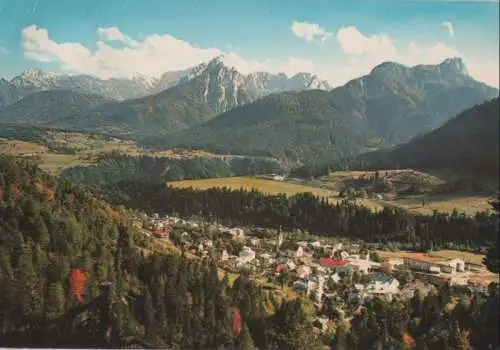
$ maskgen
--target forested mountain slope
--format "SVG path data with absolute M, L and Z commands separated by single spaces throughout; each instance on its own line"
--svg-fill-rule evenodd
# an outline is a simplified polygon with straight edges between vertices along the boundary
M 439 128 L 422 136 L 415 138 L 409 142 L 391 150 L 366 153 L 350 159 L 345 159 L 339 162 L 326 165 L 317 169 L 303 169 L 296 174 L 308 175 L 325 175 L 329 171 L 348 168 L 352 170 L 379 169 L 411 168 L 425 171 L 440 170 L 454 171 L 458 174 L 462 174 L 477 179 L 492 179 L 498 181 L 499 163 L 499 97 L 468 109 L 449 121 Z
M 87 191 L 47 175 L 28 162 L 0 155 L 0 294 L 0 346 L 24 348 L 29 347 L 69 347 L 114 348 L 130 346 L 130 338 L 135 338 L 134 344 L 144 347 L 181 349 L 192 348 L 205 349 L 212 348 L 316 350 L 327 345 L 336 348 L 400 348 L 409 343 L 421 348 L 456 349 L 459 343 L 479 349 L 498 348 L 498 287 L 491 286 L 489 295 L 463 296 L 455 308 L 448 307 L 453 298 L 447 285 L 434 290 L 426 296 L 417 294 L 410 300 L 390 303 L 379 301 L 366 302 L 362 310 L 353 316 L 350 329 L 343 320 L 335 321 L 335 332 L 319 336 L 312 324 L 314 312 L 306 299 L 295 299 L 281 304 L 272 298 L 273 294 L 246 274 L 241 274 L 231 287 L 227 276 L 221 280 L 214 259 L 201 261 L 176 254 L 156 253 L 148 249 L 147 240 L 137 235 L 122 211 L 117 211 Z M 395 227 L 399 222 L 386 211 L 370 217 L 367 212 L 344 204 L 335 209 L 308 196 L 299 196 L 291 202 L 280 196 L 268 198 L 256 192 L 249 193 L 246 198 L 243 192 L 211 191 L 195 193 L 185 190 L 179 196 L 164 187 L 120 184 L 113 189 L 116 200 L 124 194 L 137 196 L 136 206 L 150 203 L 152 209 L 161 204 L 167 210 L 194 211 L 198 214 L 208 208 L 217 216 L 230 209 L 230 220 L 235 220 L 273 225 L 286 218 L 294 226 L 328 224 L 309 214 L 341 211 L 357 214 L 337 223 L 352 229 L 351 223 L 363 222 L 362 218 L 390 223 Z M 468 236 L 467 241 L 486 238 L 489 219 L 483 215 L 481 234 L 471 236 L 470 226 L 459 217 L 450 222 L 454 229 L 447 234 L 444 230 L 448 222 L 437 216 L 433 231 L 416 235 L 428 243 L 449 239 L 462 240 L 464 236 L 459 229 L 465 224 Z M 258 211 L 241 216 L 240 210 L 253 204 L 264 204 Z M 109 302 L 104 302 L 99 286 L 109 288 Z M 264 307 L 271 303 L 277 312 L 270 316 Z M 323 312 L 333 315 L 333 305 L 326 305 Z M 321 218 L 341 218 L 337 214 Z M 285 209 L 291 203 L 291 213 Z
M 410 68 L 396 63 L 388 62 L 375 67 L 369 75 L 354 80 L 329 92 L 317 91 L 278 94 L 265 97 L 254 102 L 231 110 L 197 127 L 148 142 L 157 146 L 172 147 L 199 148 L 228 153 L 262 155 L 301 160 L 305 162 L 339 158 L 376 148 L 394 146 L 437 127 L 464 109 L 498 96 L 498 90 L 476 81 L 468 75 L 464 63 L 459 59 L 451 59 L 434 66 L 418 66 Z
M 201 261 L 189 259 L 177 254 L 156 253 L 148 249 L 147 240 L 138 234 L 126 217 L 127 213 L 117 211 L 91 193 L 48 175 L 29 162 L 0 155 L 0 268 L 0 346 L 35 347 L 73 347 L 84 346 L 97 348 L 125 346 L 127 338 L 134 337 L 158 348 L 212 348 L 237 346 L 247 348 L 255 343 L 264 348 L 275 349 L 281 348 L 300 349 L 306 344 L 314 349 L 319 340 L 313 334 L 310 316 L 304 309 L 304 301 L 293 301 L 282 306 L 248 276 L 243 275 L 230 286 L 227 278 L 220 280 L 218 268 L 213 260 Z M 111 302 L 106 318 L 102 313 L 104 305 L 99 301 L 99 285 L 109 285 Z M 276 316 L 270 316 L 263 303 L 273 305 L 277 310 Z M 289 317 L 297 318 L 297 322 L 283 326 L 282 320 Z M 297 335 L 293 338 L 283 337 L 288 331 Z M 97 307 L 97 315 L 91 309 Z
M 110 100 L 98 95 L 80 93 L 68 90 L 48 90 L 34 93 L 21 100 L 14 103 L 0 111 L 0 123 L 9 123 L 35 125 L 54 125 L 58 124 L 60 119 L 66 119 L 79 114 L 90 110 L 99 105 L 109 101 Z
M 277 173 L 283 172 L 287 166 L 275 160 L 242 158 L 225 159 L 214 157 L 199 157 L 183 159 L 177 159 L 146 156 L 131 156 L 117 153 L 102 155 L 95 165 L 73 167 L 63 171 L 61 177 L 75 183 L 99 187 L 123 181 L 135 181 L 147 183 L 164 183 L 168 181 L 173 181 L 251 175 Z

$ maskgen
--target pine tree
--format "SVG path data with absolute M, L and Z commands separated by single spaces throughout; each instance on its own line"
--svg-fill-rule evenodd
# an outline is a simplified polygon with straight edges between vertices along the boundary
M 500 256 L 499 258 L 500 252 L 499 239 L 498 234 L 492 247 L 488 251 L 486 256 L 483 261 L 483 262 L 491 272 L 496 273 L 500 273 Z M 496 201 L 490 203 L 493 209 L 498 215 L 499 213 L 500 202 Z
M 239 338 L 239 344 L 238 348 L 242 350 L 255 350 L 256 348 L 250 332 L 246 323 L 247 322 L 244 322 L 242 331 Z
M 472 348 L 469 337 L 469 331 L 461 329 L 459 323 L 455 322 L 452 326 L 450 334 L 449 345 L 451 349 L 462 350 L 471 350 Z
M 348 329 L 349 325 L 344 321 L 342 321 L 338 323 L 337 328 L 335 335 L 333 347 L 333 349 L 340 350 L 347 350 L 348 348 L 347 343 Z
M 50 315 L 57 315 L 61 313 L 64 309 L 65 301 L 65 294 L 63 286 L 61 282 L 51 282 L 48 286 L 48 296 L 45 304 L 45 308 L 46 312 Z
M 152 298 L 149 289 L 146 289 L 145 295 L 144 308 L 146 334 L 148 338 L 153 338 L 156 334 L 156 328 L 154 312 L 155 312 Z

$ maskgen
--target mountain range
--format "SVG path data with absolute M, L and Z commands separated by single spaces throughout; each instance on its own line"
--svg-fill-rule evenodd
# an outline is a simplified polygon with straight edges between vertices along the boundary
M 0 122 L 9 123 L 27 123 L 34 125 L 44 125 L 96 132 L 104 132 L 125 135 L 156 135 L 183 130 L 208 120 L 234 107 L 246 104 L 271 93 L 288 90 L 297 91 L 306 89 L 329 88 L 326 82 L 309 73 L 301 73 L 289 78 L 283 74 L 257 73 L 245 75 L 226 65 L 222 56 L 186 71 L 165 73 L 160 80 L 137 79 L 129 80 L 101 80 L 88 76 L 60 76 L 35 70 L 25 72 L 22 76 L 12 79 L 7 88 L 3 87 L 4 94 L 10 102 L 24 93 L 28 96 L 8 105 L 0 112 Z M 73 113 L 78 109 L 74 102 L 78 93 L 84 94 L 83 100 L 97 108 L 89 109 L 83 104 L 80 113 Z M 132 92 L 136 95 L 146 95 L 142 97 L 117 100 L 125 96 L 131 96 Z M 96 97 L 93 102 L 89 100 L 92 96 Z M 51 111 L 49 115 L 43 111 Z
M 159 78 L 150 77 L 138 74 L 129 79 L 122 78 L 102 79 L 89 75 L 68 75 L 45 72 L 40 69 L 29 69 L 10 80 L 0 79 L 0 103 L 5 106 L 17 101 L 35 92 L 42 91 L 60 89 L 101 95 L 109 99 L 120 100 L 133 99 L 155 94 L 204 74 L 208 70 L 212 70 L 218 66 L 223 66 L 231 71 L 225 63 L 224 57 L 220 56 L 206 63 L 181 71 L 166 72 Z M 317 76 L 309 73 L 299 73 L 289 78 L 283 73 L 275 74 L 264 72 L 257 72 L 246 75 L 238 73 L 235 81 L 241 89 L 254 90 L 257 96 L 262 96 L 269 93 L 287 91 L 298 91 L 308 89 L 330 89 L 328 83 Z M 229 72 L 224 72 L 227 76 L 221 75 L 220 78 L 227 78 L 232 76 Z
M 306 163 L 337 159 L 376 149 L 392 147 L 435 129 L 465 109 L 498 96 L 498 90 L 473 79 L 461 59 L 448 59 L 437 65 L 421 65 L 410 67 L 388 61 L 377 66 L 367 75 L 350 81 L 344 85 L 328 91 L 326 84 L 313 75 L 301 74 L 291 78 L 263 73 L 245 75 L 226 65 L 223 58 L 216 59 L 186 71 L 165 74 L 161 79 L 164 85 L 160 88 L 157 82 L 148 81 L 151 91 L 162 90 L 154 94 L 122 101 L 100 94 L 85 92 L 71 87 L 51 89 L 54 80 L 78 78 L 48 75 L 47 82 L 39 76 L 32 77 L 31 84 L 21 84 L 16 77 L 9 84 L 24 91 L 28 86 L 36 86 L 41 90 L 7 106 L 0 113 L 0 122 L 36 125 L 110 134 L 135 138 L 145 145 L 161 148 L 197 148 L 222 153 L 273 157 Z
M 218 152 L 238 154 L 248 154 L 293 159 L 304 162 L 336 159 L 375 149 L 391 147 L 408 141 L 412 138 L 435 129 L 465 109 L 498 96 L 498 90 L 475 80 L 469 75 L 462 59 L 448 59 L 437 65 L 421 65 L 410 68 L 393 62 L 386 62 L 376 67 L 367 75 L 350 81 L 345 85 L 329 91 L 313 91 L 273 94 L 246 105 L 235 108 L 195 127 L 150 142 L 156 146 L 206 149 Z

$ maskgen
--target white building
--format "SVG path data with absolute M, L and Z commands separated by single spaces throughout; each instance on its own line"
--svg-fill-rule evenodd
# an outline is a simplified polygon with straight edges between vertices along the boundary
M 275 173 L 271 174 L 271 175 L 273 179 L 273 180 L 280 181 L 284 181 L 285 177 L 284 175 L 274 174 Z
M 299 247 L 295 250 L 287 250 L 286 255 L 291 258 L 299 258 L 303 256 L 304 255 L 304 251 L 302 247 L 301 246 L 297 246 Z
M 203 242 L 204 247 L 209 248 L 213 248 L 213 244 L 212 240 L 208 239 L 205 239 Z
M 296 272 L 298 277 L 301 278 L 306 278 L 310 275 L 312 271 L 311 267 L 310 267 L 306 265 L 302 265 L 298 267 L 297 266 Z
M 229 259 L 229 254 L 228 254 L 226 249 L 223 249 L 220 254 L 219 260 L 222 262 L 223 262 Z
M 464 272 L 465 270 L 465 261 L 464 261 L 461 259 L 457 258 L 447 261 L 445 264 L 453 268 L 454 271 L 459 272 Z
M 273 256 L 267 253 L 262 253 L 264 254 L 260 254 L 259 258 L 266 260 L 270 260 L 272 257 Z
M 313 241 L 315 242 L 311 242 L 310 245 L 310 246 L 314 248 L 318 248 L 321 247 L 321 242 L 319 241 Z
M 341 259 L 346 260 L 349 255 L 349 253 L 345 251 L 341 251 L 343 252 L 340 252 Z
M 332 245 L 332 249 L 335 251 L 340 250 L 342 249 L 343 245 L 342 243 L 337 243 Z
M 342 279 L 339 275 L 338 273 L 335 273 L 330 276 L 330 280 L 331 280 L 335 283 L 339 283 Z
M 451 276 L 451 278 L 449 280 L 450 285 L 453 286 L 464 286 L 468 285 L 468 277 L 458 276 Z
M 254 251 L 250 248 L 245 246 L 240 253 L 236 263 L 237 266 L 240 267 L 254 260 L 256 255 L 255 256 L 255 251 Z
M 368 253 L 365 259 L 361 259 L 359 255 L 352 255 L 348 256 L 346 260 L 349 262 L 348 266 L 352 266 L 358 268 L 361 273 L 367 274 L 379 268 L 380 268 L 381 264 L 377 262 L 374 262 L 369 259 L 369 255 Z
M 410 268 L 411 269 L 413 269 L 428 272 L 433 272 L 437 273 L 441 272 L 441 268 L 436 264 L 426 260 L 404 258 L 404 264 Z
M 399 258 L 391 258 L 387 260 L 387 262 L 390 268 L 393 269 L 394 267 L 404 265 L 404 260 Z
M 260 239 L 256 238 L 252 238 L 250 241 L 250 244 L 255 247 L 260 249 L 261 245 Z
M 234 238 L 243 238 L 244 236 L 244 230 L 240 228 L 231 228 L 233 229 L 229 229 L 228 232 Z
M 390 276 L 382 275 L 375 275 L 370 278 L 369 284 L 365 285 L 364 292 L 374 295 L 384 295 L 391 296 L 395 294 L 399 293 L 399 286 L 400 284 L 398 280 Z

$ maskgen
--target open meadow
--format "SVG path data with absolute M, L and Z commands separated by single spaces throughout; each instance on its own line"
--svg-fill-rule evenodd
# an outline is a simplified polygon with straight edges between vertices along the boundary
M 317 181 L 308 181 L 290 180 L 280 181 L 255 177 L 230 177 L 228 178 L 217 178 L 197 180 L 175 181 L 168 183 L 174 187 L 194 187 L 192 188 L 203 190 L 215 187 L 227 187 L 233 189 L 238 189 L 242 188 L 246 190 L 255 189 L 270 194 L 276 194 L 283 193 L 289 195 L 294 195 L 298 193 L 310 192 L 317 196 L 328 198 L 331 203 L 336 203 L 343 199 L 338 197 L 338 193 L 341 185 L 340 181 L 327 183 L 322 183 Z M 385 200 L 371 197 L 367 198 L 356 198 L 351 201 L 374 210 L 380 210 L 387 206 L 392 207 L 396 207 L 416 213 L 423 214 L 432 214 L 433 210 L 437 210 L 441 212 L 451 212 L 455 209 L 460 213 L 465 213 L 468 215 L 474 215 L 477 211 L 481 211 L 490 209 L 489 200 L 490 196 L 481 196 L 463 195 L 458 194 L 456 195 L 428 195 L 426 198 L 426 203 L 423 207 L 421 199 L 396 198 L 393 200 Z M 345 174 L 342 174 L 340 178 L 345 180 L 350 178 Z M 433 179 L 434 183 L 438 183 L 440 179 Z
M 91 164 L 92 162 L 91 158 L 76 154 L 59 154 L 48 151 L 47 147 L 36 143 L 17 140 L 5 140 L 0 142 L 0 154 L 7 154 L 24 157 L 35 157 L 39 163 L 41 168 L 50 172 L 56 174 L 66 168 L 82 165 Z
M 484 211 L 491 208 L 489 202 L 493 197 L 483 194 L 463 191 L 445 194 L 435 193 L 437 188 L 444 185 L 449 181 L 455 181 L 451 174 L 442 174 L 436 175 L 422 172 L 411 169 L 400 169 L 396 170 L 381 170 L 378 174 L 393 185 L 395 197 L 390 199 L 371 197 L 364 199 L 357 199 L 369 208 L 397 207 L 417 214 L 431 214 L 435 210 L 442 212 L 451 212 L 455 209 L 460 213 L 472 215 L 479 211 Z M 312 186 L 316 186 L 338 192 L 344 188 L 351 187 L 357 189 L 365 189 L 369 194 L 372 190 L 372 179 L 375 175 L 375 171 L 338 171 L 317 179 L 303 182 Z M 427 189 L 428 193 L 423 195 L 410 195 L 403 193 L 411 186 L 416 186 Z M 425 199 L 425 205 L 421 202 Z
M 58 132 L 53 131 L 46 134 L 44 138 L 36 142 L 0 138 L 0 153 L 8 154 L 18 156 L 34 156 L 38 158 L 41 167 L 48 171 L 56 174 L 65 169 L 75 166 L 94 164 L 98 156 L 115 151 L 132 156 L 138 156 L 145 155 L 151 157 L 157 157 L 175 159 L 189 159 L 199 157 L 236 158 L 242 158 L 245 156 L 231 155 L 220 155 L 207 152 L 200 150 L 187 150 L 181 149 L 161 150 L 149 149 L 138 146 L 134 141 L 107 137 L 97 135 L 74 132 Z M 65 152 L 57 152 L 49 149 L 50 147 L 55 148 L 65 149 Z
M 331 197 L 334 193 L 330 190 L 281 181 L 247 176 L 249 177 L 237 177 L 217 178 L 197 180 L 173 181 L 168 184 L 174 187 L 182 187 L 180 188 L 191 187 L 203 190 L 216 187 L 227 187 L 233 189 L 238 189 L 242 188 L 246 190 L 256 189 L 265 193 L 274 195 L 282 193 L 289 195 L 293 195 L 298 193 L 311 192 L 315 195 L 326 197 Z

